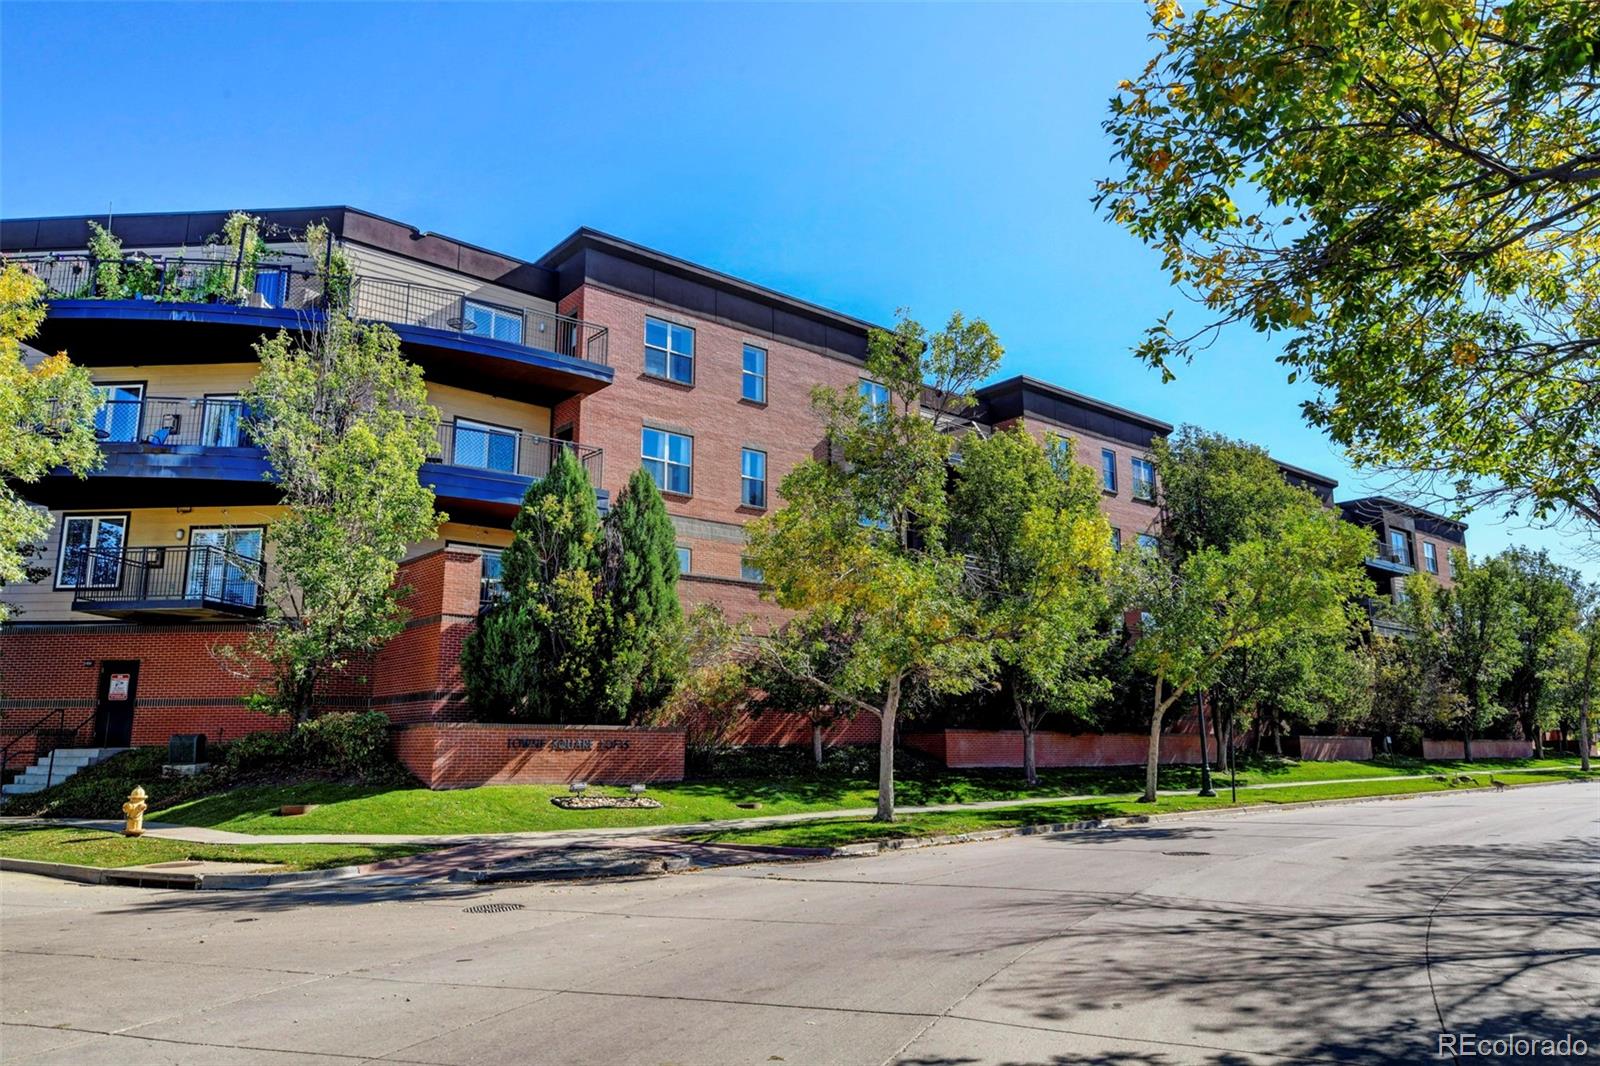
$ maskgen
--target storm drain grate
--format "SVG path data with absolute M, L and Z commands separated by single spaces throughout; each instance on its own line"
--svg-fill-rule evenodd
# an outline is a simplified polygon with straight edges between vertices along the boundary
M 519 903 L 485 903 L 465 907 L 463 912 L 476 914 L 489 913 L 499 913 L 524 910 L 524 905 Z

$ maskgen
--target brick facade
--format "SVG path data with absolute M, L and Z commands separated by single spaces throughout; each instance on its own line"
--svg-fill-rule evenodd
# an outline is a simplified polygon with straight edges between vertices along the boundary
M 1474 759 L 1522 759 L 1531 758 L 1535 755 L 1533 742 L 1528 740 L 1499 740 L 1473 739 L 1472 744 L 1472 755 Z M 1461 760 L 1465 758 L 1463 741 L 1457 740 L 1443 740 L 1423 739 L 1423 759 L 1432 760 Z
M 905 734 L 904 743 L 939 760 L 948 768 L 1021 767 L 1023 763 L 1023 736 L 1020 731 L 946 730 L 928 733 Z M 1040 731 L 1034 735 L 1037 764 L 1040 768 L 1142 765 L 1146 762 L 1149 737 L 1142 734 L 1069 734 Z M 1161 741 L 1160 760 L 1162 764 L 1198 764 L 1201 760 L 1199 735 L 1164 734 Z
M 397 758 L 429 788 L 442 789 L 475 787 L 488 784 L 549 784 L 581 781 L 617 785 L 681 780 L 684 774 L 685 738 L 684 730 L 599 726 L 514 725 L 457 722 L 409 724 L 395 731 L 392 744 Z
M 475 624 L 479 608 L 481 559 L 476 553 L 444 548 L 405 562 L 396 581 L 409 590 L 402 603 L 409 616 L 405 628 L 380 651 L 374 670 L 371 706 L 387 714 L 396 724 L 466 718 L 466 706 L 459 661 L 462 643 Z

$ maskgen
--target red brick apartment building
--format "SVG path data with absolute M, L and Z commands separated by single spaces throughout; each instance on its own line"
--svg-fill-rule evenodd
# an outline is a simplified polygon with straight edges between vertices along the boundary
M 323 221 L 352 264 L 355 314 L 392 325 L 407 356 L 420 365 L 443 420 L 437 451 L 421 472 L 450 518 L 433 541 L 414 545 L 405 567 L 411 622 L 366 672 L 324 692 L 327 707 L 382 708 L 399 724 L 421 726 L 462 716 L 457 651 L 497 579 L 498 556 L 523 493 L 561 448 L 577 453 L 604 506 L 641 463 L 656 475 L 677 528 L 685 603 L 716 602 L 735 614 L 759 610 L 759 578 L 742 563 L 743 524 L 773 507 L 780 478 L 822 443 L 807 395 L 816 384 L 862 388 L 869 323 L 593 230 L 581 229 L 530 262 L 346 207 L 257 211 L 271 252 L 235 288 L 248 296 L 220 302 L 205 295 L 207 279 L 238 267 L 207 243 L 222 227 L 226 212 L 121 215 L 109 223 L 128 256 L 146 260 L 147 289 L 122 300 L 95 296 L 87 216 L 0 221 L 0 252 L 43 277 L 51 290 L 50 312 L 35 346 L 89 367 L 106 398 L 96 424 L 106 461 L 85 479 L 55 474 L 24 490 L 55 519 L 37 583 L 5 590 L 18 609 L 0 637 L 0 744 L 28 732 L 110 747 L 164 743 L 172 733 L 204 733 L 214 741 L 283 723 L 242 709 L 246 682 L 225 670 L 210 649 L 239 636 L 263 613 L 261 586 L 274 562 L 264 532 L 280 511 L 261 450 L 252 445 L 237 396 L 254 372 L 254 342 L 269 331 L 298 328 L 319 314 L 320 283 L 302 240 L 307 224 Z M 975 422 L 994 427 L 1017 421 L 1073 437 L 1079 459 L 1100 473 L 1106 510 L 1123 544 L 1158 534 L 1149 446 L 1171 425 L 1029 377 L 1012 377 L 981 389 Z M 1387 580 L 1463 545 L 1463 526 L 1391 500 L 1345 503 L 1345 514 L 1378 532 L 1373 574 Z M 1335 481 L 1285 466 L 1285 474 L 1331 502 Z

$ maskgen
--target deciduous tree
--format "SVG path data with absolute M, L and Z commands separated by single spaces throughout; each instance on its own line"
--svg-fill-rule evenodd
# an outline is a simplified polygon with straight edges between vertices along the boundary
M 1318 386 L 1304 413 L 1363 464 L 1386 464 L 1444 484 L 1443 493 L 1469 503 L 1495 497 L 1553 521 L 1568 516 L 1600 530 L 1600 130 L 1600 94 L 1595 91 L 1600 13 L 1593 2 L 1438 0 L 1252 0 L 1199 3 L 1187 14 L 1172 0 L 1154 4 L 1156 55 L 1112 100 L 1106 124 L 1121 170 L 1100 183 L 1097 202 L 1107 215 L 1160 252 L 1173 284 L 1202 304 L 1210 317 L 1195 331 L 1163 319 L 1151 328 L 1137 353 L 1167 374 L 1233 323 L 1288 339 L 1280 361 Z
M 33 483 L 61 466 L 82 478 L 102 461 L 93 426 L 93 415 L 100 401 L 87 369 L 73 366 L 64 352 L 29 362 L 23 343 L 36 335 L 46 315 L 43 282 L 13 263 L 0 272 L 0 589 L 37 576 L 27 562 L 35 546 L 50 531 L 50 514 L 29 504 L 18 493 L 15 486 Z M 7 620 L 10 608 L 0 600 L 0 624 Z

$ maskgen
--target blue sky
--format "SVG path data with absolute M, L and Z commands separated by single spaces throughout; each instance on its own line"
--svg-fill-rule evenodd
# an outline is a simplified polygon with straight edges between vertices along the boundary
M 0 210 L 7 215 L 348 204 L 505 252 L 533 257 L 582 223 L 877 322 L 904 306 L 932 324 L 956 308 L 987 318 L 1008 349 L 1004 373 L 1028 373 L 1176 423 L 1191 422 L 1264 444 L 1280 459 L 1340 478 L 1340 499 L 1386 489 L 1384 478 L 1362 478 L 1297 412 L 1306 389 L 1285 384 L 1273 341 L 1244 331 L 1227 333 L 1202 362 L 1165 386 L 1128 353 L 1144 328 L 1176 302 L 1152 254 L 1092 211 L 1093 182 L 1111 168 L 1099 123 L 1116 82 L 1137 72 L 1152 50 L 1143 5 L 1130 2 L 1016 6 L 456 5 L 86 5 L 6 3 L 0 28 Z M 1468 519 L 1474 554 L 1525 542 L 1578 565 L 1568 540 L 1481 512 Z

